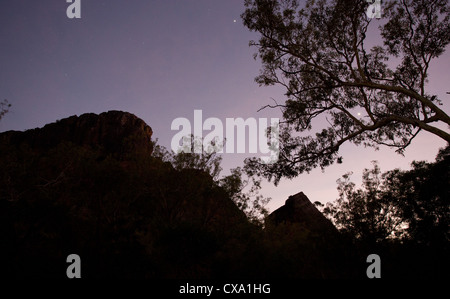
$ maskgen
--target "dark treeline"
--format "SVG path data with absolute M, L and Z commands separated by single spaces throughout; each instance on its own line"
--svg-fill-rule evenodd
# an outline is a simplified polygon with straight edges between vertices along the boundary
M 91 115 L 69 118 L 43 128 L 22 132 L 8 132 L 0 134 L 0 252 L 3 274 L 10 278 L 66 278 L 67 256 L 78 253 L 82 264 L 82 278 L 213 278 L 217 279 L 344 278 L 366 278 L 367 256 L 374 253 L 381 257 L 382 278 L 448 278 L 448 181 L 449 161 L 448 148 L 441 152 L 435 163 L 416 162 L 410 171 L 395 170 L 381 175 L 377 168 L 365 172 L 365 187 L 360 190 L 345 179 L 340 182 L 341 199 L 322 210 L 333 220 L 338 229 L 334 229 L 310 203 L 289 211 L 289 204 L 267 216 L 265 224 L 257 221 L 255 211 L 247 208 L 251 197 L 242 194 L 240 176 L 235 173 L 226 180 L 213 178 L 218 160 L 204 164 L 205 160 L 190 156 L 165 158 L 151 146 L 144 149 L 141 144 L 151 136 L 151 130 L 133 116 L 125 113 L 109 112 L 99 116 Z M 61 136 L 59 140 L 48 136 Z M 123 123 L 119 128 L 114 123 Z
M 378 252 L 385 258 L 384 263 L 385 277 L 396 278 L 436 278 L 448 276 L 447 271 L 449 264 L 450 191 L 448 187 L 450 182 L 450 145 L 439 151 L 435 162 L 431 163 L 420 161 L 413 162 L 411 170 L 404 171 L 396 169 L 382 173 L 376 162 L 373 169 L 365 169 L 363 173 L 363 184 L 361 188 L 357 188 L 350 180 L 350 173 L 343 176 L 338 182 L 338 188 L 340 196 L 335 202 L 328 204 L 323 209 L 324 214 L 332 220 L 344 236 L 351 239 L 354 244 L 363 250 Z

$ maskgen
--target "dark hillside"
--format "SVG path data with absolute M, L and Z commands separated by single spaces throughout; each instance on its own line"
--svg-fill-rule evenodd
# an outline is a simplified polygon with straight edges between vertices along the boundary
M 249 222 L 245 215 L 206 172 L 192 169 L 175 170 L 170 164 L 152 156 L 151 128 L 134 115 L 116 110 L 97 115 L 91 114 L 70 117 L 44 127 L 23 132 L 6 132 L 0 134 L 0 227 L 2 272 L 8 277 L 66 278 L 66 257 L 74 252 L 82 258 L 82 278 L 195 278 L 318 277 L 323 278 L 340 276 L 341 272 L 334 259 L 343 259 L 333 247 L 333 255 L 323 251 L 328 240 L 336 241 L 337 232 L 328 220 L 317 210 L 311 210 L 311 205 L 290 205 L 292 198 L 288 199 L 286 206 L 275 212 L 268 218 L 276 220 L 278 224 L 263 231 Z M 301 230 L 296 230 L 295 223 L 279 228 L 283 219 L 296 222 L 299 216 L 304 221 Z

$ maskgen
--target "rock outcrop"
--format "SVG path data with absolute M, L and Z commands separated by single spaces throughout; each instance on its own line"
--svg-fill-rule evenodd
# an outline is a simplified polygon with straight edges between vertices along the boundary
M 272 277 L 299 278 L 336 278 L 353 277 L 355 273 L 354 256 L 350 246 L 343 240 L 341 235 L 331 222 L 314 206 L 304 193 L 300 192 L 288 198 L 283 206 L 273 212 L 267 217 L 265 226 L 267 247 L 270 257 L 268 263 Z
M 66 118 L 38 129 L 0 133 L 0 260 L 3 272 L 10 277 L 27 278 L 35 277 L 65 278 L 68 254 L 78 254 L 82 260 L 82 278 L 207 278 L 226 279 L 235 278 L 323 278 L 349 276 L 341 271 L 348 268 L 350 258 L 343 255 L 339 235 L 333 225 L 319 212 L 302 192 L 288 198 L 285 205 L 269 215 L 265 231 L 251 224 L 222 187 L 217 184 L 208 173 L 197 169 L 175 169 L 171 164 L 152 155 L 151 128 L 131 113 L 112 111 L 99 114 L 86 114 Z
M 337 233 L 337 229 L 335 227 L 314 205 L 303 192 L 301 192 L 291 196 L 286 200 L 285 205 L 279 208 L 270 214 L 267 219 L 267 225 L 274 225 L 294 223 L 300 224 L 304 228 L 315 233 Z
M 62 142 L 69 142 L 75 145 L 86 146 L 100 150 L 107 154 L 114 154 L 118 156 L 123 157 L 129 154 L 145 154 L 150 155 L 153 151 L 151 140 L 152 134 L 152 130 L 144 121 L 132 114 L 120 111 L 110 111 L 99 114 L 89 113 L 78 116 L 72 116 L 47 125 L 42 128 L 31 129 L 23 132 L 15 131 L 9 131 L 0 134 L 0 143 L 7 143 L 18 146 L 26 144 L 35 150 L 41 151 L 45 151 L 55 147 Z
M 226 273 L 242 273 L 248 269 L 249 235 L 254 229 L 244 214 L 229 197 L 225 190 L 216 184 L 208 173 L 193 169 L 176 169 L 170 164 L 152 155 L 151 129 L 145 122 L 130 113 L 115 111 L 99 114 L 87 114 L 69 117 L 43 127 L 22 132 L 11 131 L 0 134 L 0 262 L 4 274 L 10 277 L 66 278 L 66 256 L 76 252 L 83 261 L 83 278 L 203 278 L 220 277 Z

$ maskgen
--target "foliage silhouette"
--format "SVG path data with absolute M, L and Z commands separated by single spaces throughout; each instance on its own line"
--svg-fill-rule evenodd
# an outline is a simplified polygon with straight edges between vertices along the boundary
M 222 169 L 221 165 L 222 157 L 218 155 L 216 151 L 209 151 L 203 148 L 203 142 L 197 137 L 191 136 L 191 148 L 187 151 L 181 151 L 177 153 L 172 152 L 157 144 L 157 139 L 154 143 L 154 149 L 153 156 L 171 164 L 174 168 L 179 170 L 186 169 L 195 169 L 203 171 L 209 174 L 216 185 L 223 188 L 239 209 L 243 211 L 252 223 L 262 226 L 265 218 L 268 214 L 267 206 L 271 199 L 265 197 L 259 193 L 261 186 L 261 179 L 254 176 L 248 176 L 240 166 L 230 170 L 230 174 L 226 176 L 220 177 L 219 176 Z M 194 148 L 202 149 L 199 153 L 194 152 Z
M 422 161 L 412 163 L 412 169 L 407 171 L 396 169 L 382 173 L 376 162 L 373 169 L 365 169 L 363 175 L 363 188 L 356 188 L 355 184 L 350 181 L 349 174 L 344 174 L 343 179 L 338 180 L 338 188 L 340 196 L 336 201 L 325 206 L 323 213 L 333 221 L 343 234 L 353 241 L 364 253 L 375 249 L 385 258 L 383 264 L 388 266 L 386 273 L 390 278 L 439 278 L 448 277 L 447 269 L 450 264 L 448 257 L 450 253 L 449 240 L 450 214 L 450 195 L 448 187 L 450 180 L 450 145 L 439 151 L 435 163 L 429 163 Z
M 246 279 L 319 278 L 365 278 L 365 258 L 373 249 L 383 255 L 383 271 L 396 278 L 405 273 L 426 275 L 430 273 L 437 276 L 447 273 L 430 262 L 430 258 L 446 260 L 442 244 L 448 241 L 441 238 L 423 239 L 417 247 L 412 238 L 421 238 L 431 221 L 444 220 L 439 199 L 434 200 L 431 205 L 425 199 L 401 209 L 400 218 L 416 212 L 418 219 L 407 234 L 411 238 L 402 243 L 392 241 L 377 243 L 373 246 L 352 240 L 348 235 L 338 233 L 334 228 L 323 230 L 299 219 L 307 210 L 287 218 L 279 217 L 275 225 L 262 225 L 252 217 L 251 198 L 242 188 L 246 180 L 237 169 L 229 176 L 213 178 L 214 167 L 204 169 L 200 166 L 221 164 L 203 163 L 201 157 L 183 156 L 183 167 L 176 168 L 155 144 L 144 151 L 138 145 L 147 140 L 151 131 L 131 115 L 114 112 L 101 116 L 90 115 L 62 120 L 51 126 L 22 132 L 6 132 L 0 134 L 0 244 L 0 260 L 4 274 L 11 278 L 66 278 L 66 256 L 75 252 L 82 258 L 82 278 L 187 278 Z M 421 166 L 423 186 L 431 187 L 438 181 L 430 181 L 440 178 L 439 186 L 446 186 L 448 176 L 448 149 L 439 155 L 440 170 L 432 165 Z M 417 265 L 416 270 L 404 266 L 418 254 L 430 257 Z M 108 149 L 110 132 L 123 132 Z M 432 194 L 431 191 L 413 189 L 410 196 Z M 443 222 L 431 229 L 442 237 Z M 64 133 L 69 131 L 76 137 L 71 142 Z M 107 140 L 106 147 L 91 140 Z M 96 118 L 103 119 L 105 125 L 91 126 L 97 124 Z M 94 134 L 92 128 L 101 128 L 102 135 Z M 137 131 L 127 127 L 128 123 L 139 126 Z M 442 199 L 445 194 L 438 189 L 435 194 Z M 447 169 L 447 178 L 440 175 L 441 169 Z M 405 175 L 404 182 L 415 184 Z M 321 223 L 316 219 L 310 219 L 310 223 Z M 432 211 L 431 218 L 424 211 Z M 244 198 L 233 198 L 236 194 Z
M 267 106 L 281 108 L 284 118 L 280 127 L 280 158 L 277 163 L 266 165 L 255 158 L 248 160 L 246 164 L 248 173 L 257 173 L 273 180 L 277 184 L 282 177 L 291 178 L 317 167 L 324 168 L 335 162 L 343 162 L 338 149 L 347 142 L 377 148 L 382 145 L 394 147 L 400 154 L 421 131 L 428 131 L 450 143 L 450 134 L 438 124 L 450 125 L 450 118 L 440 107 L 441 101 L 426 90 L 430 62 L 441 55 L 450 41 L 450 7 L 447 0 L 423 1 L 404 0 L 383 2 L 383 24 L 379 29 L 383 43 L 369 49 L 367 45 L 368 29 L 375 21 L 365 16 L 369 3 L 364 0 L 307 1 L 305 7 L 301 8 L 298 0 L 245 0 L 246 9 L 242 16 L 245 26 L 260 34 L 259 40 L 249 43 L 259 49 L 255 57 L 261 59 L 262 69 L 256 80 L 260 85 L 282 85 L 286 91 L 286 102 Z M 326 121 L 330 125 L 325 128 L 317 128 L 313 121 Z M 315 129 L 316 133 L 305 137 L 302 133 Z M 396 60 L 397 66 L 392 68 Z
M 3 100 L 5 101 L 0 102 L 0 121 L 4 116 L 5 114 L 9 112 L 9 107 L 10 109 L 11 105 L 7 100 Z
M 429 163 L 422 161 L 413 161 L 411 170 L 405 171 L 395 169 L 382 174 L 376 162 L 373 169 L 365 169 L 363 173 L 363 185 L 361 189 L 357 189 L 354 183 L 350 181 L 350 174 L 346 174 L 338 182 L 339 198 L 336 202 L 327 204 L 323 211 L 336 225 L 341 230 L 357 239 L 375 243 L 388 239 L 409 240 L 425 244 L 437 244 L 447 247 L 449 242 L 450 208 L 448 184 L 450 180 L 450 158 L 449 153 L 450 145 L 439 152 L 434 163 Z

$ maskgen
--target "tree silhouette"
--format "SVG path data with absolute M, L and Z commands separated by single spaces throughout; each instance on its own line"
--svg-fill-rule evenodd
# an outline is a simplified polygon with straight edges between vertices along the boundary
M 392 198 L 387 196 L 388 190 L 393 187 L 383 181 L 383 177 L 380 169 L 376 161 L 372 161 L 374 165 L 373 169 L 363 169 L 362 188 L 356 188 L 356 185 L 350 181 L 351 172 L 343 175 L 341 179 L 337 180 L 338 184 L 339 198 L 333 203 L 328 203 L 323 210 L 324 214 L 331 219 L 340 230 L 351 237 L 372 244 L 388 239 L 397 238 L 401 236 L 404 232 L 401 225 L 405 223 L 397 206 L 393 205 Z
M 3 100 L 5 101 L 0 102 L 0 120 L 2 119 L 5 114 L 9 112 L 9 107 L 10 109 L 11 105 L 7 100 Z
M 416 161 L 412 163 L 412 169 L 407 171 L 397 169 L 386 172 L 382 174 L 376 162 L 373 169 L 365 169 L 363 175 L 363 188 L 356 188 L 355 184 L 350 181 L 349 174 L 344 175 L 342 180 L 338 180 L 339 199 L 333 203 L 328 203 L 322 212 L 333 220 L 339 229 L 357 239 L 372 243 L 381 242 L 387 239 L 394 239 L 407 240 L 423 244 L 448 248 L 450 217 L 450 212 L 448 183 L 450 182 L 450 145 L 439 152 L 434 163 L 429 163 L 422 161 Z
M 201 171 L 210 176 L 215 185 L 223 189 L 227 195 L 246 216 L 254 224 L 263 226 L 264 218 L 268 215 L 268 211 L 265 206 L 270 202 L 271 198 L 265 197 L 259 193 L 261 186 L 261 179 L 255 176 L 250 176 L 240 167 L 232 168 L 229 175 L 220 177 L 222 157 L 215 151 L 211 151 L 204 147 L 202 138 L 191 136 L 187 137 L 191 139 L 186 148 L 176 153 L 168 150 L 164 147 L 154 142 L 154 149 L 153 156 L 171 164 L 176 170 L 196 170 Z M 197 154 L 194 150 L 194 148 L 202 149 Z
M 246 9 L 242 16 L 245 26 L 261 35 L 259 40 L 249 42 L 259 50 L 254 56 L 262 61 L 262 69 L 256 80 L 260 85 L 281 85 L 286 89 L 286 102 L 267 106 L 282 109 L 284 119 L 280 127 L 280 158 L 276 164 L 265 165 L 255 158 L 247 160 L 247 171 L 258 173 L 278 183 L 281 177 L 291 178 L 317 167 L 323 168 L 333 163 L 342 161 L 339 151 L 340 146 L 347 142 L 377 148 L 382 145 L 396 148 L 400 154 L 421 131 L 428 131 L 450 143 L 450 134 L 438 124 L 450 125 L 450 117 L 439 107 L 442 103 L 437 96 L 427 92 L 426 87 L 431 60 L 439 57 L 444 51 L 450 40 L 450 6 L 446 0 L 418 1 L 408 0 L 383 2 L 383 18 L 385 22 L 378 28 L 384 44 L 368 48 L 368 30 L 374 20 L 367 17 L 368 2 L 363 0 L 307 1 L 303 9 L 297 0 L 245 0 Z M 315 119 L 328 122 L 328 126 L 314 135 L 305 136 L 298 134 L 311 130 Z

